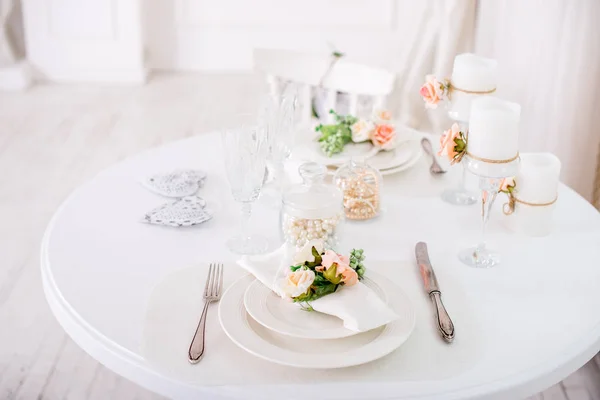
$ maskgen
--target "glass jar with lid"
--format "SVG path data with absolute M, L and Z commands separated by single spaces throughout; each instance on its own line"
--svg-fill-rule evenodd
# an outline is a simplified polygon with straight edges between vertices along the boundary
M 326 248 L 335 248 L 339 241 L 340 230 L 343 219 L 342 193 L 333 185 L 325 183 L 327 172 L 326 167 L 318 163 L 311 162 L 302 164 L 298 169 L 303 183 L 291 186 L 283 195 L 283 203 L 281 221 L 283 237 L 287 243 L 300 247 L 310 240 L 317 239 L 322 239 Z
M 365 220 L 373 218 L 379 215 L 381 207 L 381 193 L 382 177 L 379 171 L 368 164 L 364 158 L 352 158 L 348 163 L 338 169 L 334 178 L 334 182 L 341 191 L 343 195 L 343 205 L 346 218 L 350 220 Z

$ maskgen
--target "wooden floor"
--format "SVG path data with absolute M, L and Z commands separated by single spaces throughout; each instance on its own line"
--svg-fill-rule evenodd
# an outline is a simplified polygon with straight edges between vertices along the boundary
M 161 75 L 156 77 L 144 87 L 110 86 L 38 86 L 25 93 L 0 93 L 0 400 L 25 399 L 117 399 L 158 399 L 161 398 L 116 375 L 96 362 L 67 337 L 53 317 L 44 299 L 40 280 L 39 247 L 44 229 L 55 209 L 71 191 L 103 168 L 143 149 L 219 127 L 229 114 L 249 110 L 253 107 L 258 85 L 254 79 L 242 76 Z M 550 400 L 600 400 L 600 355 L 564 381 L 532 398 Z

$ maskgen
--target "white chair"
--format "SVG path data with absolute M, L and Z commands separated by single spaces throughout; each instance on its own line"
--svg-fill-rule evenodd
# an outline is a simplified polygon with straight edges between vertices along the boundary
M 383 69 L 364 65 L 349 61 L 342 58 L 335 60 L 334 56 L 303 53 L 287 50 L 265 49 L 254 49 L 254 69 L 263 72 L 266 76 L 270 91 L 274 95 L 280 93 L 282 85 L 287 82 L 292 82 L 300 86 L 301 123 L 310 123 L 312 114 L 311 102 L 313 95 L 319 89 L 325 91 L 323 108 L 336 110 L 337 92 L 348 94 L 348 113 L 356 114 L 358 106 L 359 96 L 368 96 L 373 98 L 372 107 L 378 109 L 385 106 L 386 98 L 393 89 L 395 75 Z M 323 122 L 328 123 L 332 122 L 333 116 L 327 113 Z

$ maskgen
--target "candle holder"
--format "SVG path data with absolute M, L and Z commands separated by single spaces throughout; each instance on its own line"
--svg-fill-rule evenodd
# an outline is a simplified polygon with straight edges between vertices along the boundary
M 465 185 L 467 170 L 464 160 L 459 162 L 462 168 L 460 180 L 457 187 L 444 190 L 441 195 L 442 200 L 453 205 L 474 205 L 477 201 L 476 194 L 466 189 L 466 183 Z M 468 123 L 457 121 L 461 128 L 461 132 L 468 132 Z
M 467 154 L 463 159 L 466 164 L 465 166 L 473 173 L 479 176 L 479 185 L 482 195 L 482 220 L 481 239 L 479 244 L 475 246 L 461 251 L 458 256 L 461 261 L 467 265 L 479 268 L 489 268 L 500 264 L 500 256 L 498 252 L 487 248 L 485 240 L 485 233 L 491 210 L 495 201 L 503 178 L 515 176 L 519 169 L 520 160 L 518 156 L 513 160 L 509 160 L 505 162 L 497 162 L 492 160 L 486 161 L 473 158 Z

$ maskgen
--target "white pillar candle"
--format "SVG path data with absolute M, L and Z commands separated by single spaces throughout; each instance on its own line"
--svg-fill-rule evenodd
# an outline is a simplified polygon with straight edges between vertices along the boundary
M 453 120 L 465 122 L 469 120 L 470 109 L 472 100 L 480 96 L 491 94 L 496 89 L 497 81 L 497 61 L 492 59 L 482 57 L 469 53 L 460 54 L 455 57 L 451 79 L 451 83 L 454 88 L 450 95 L 450 100 L 449 115 Z
M 518 154 L 518 138 L 521 107 L 519 104 L 506 101 L 493 97 L 488 96 L 473 99 L 470 116 L 467 151 L 475 157 L 480 158 L 497 161 L 510 160 Z
M 557 199 L 557 195 L 561 163 L 557 157 L 550 153 L 523 153 L 521 157 L 520 169 L 515 179 L 516 185 L 514 195 L 520 202 L 516 201 L 514 211 L 509 217 L 509 226 L 516 231 L 531 236 L 543 236 L 551 233 L 553 211 L 555 204 L 547 205 L 540 205 L 550 203 Z M 528 205 L 521 202 L 534 204 L 538 205 Z

